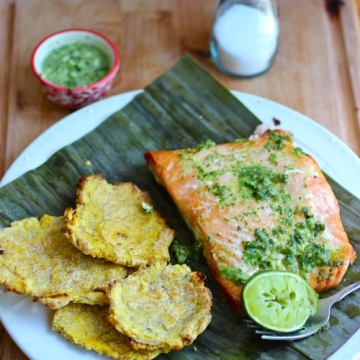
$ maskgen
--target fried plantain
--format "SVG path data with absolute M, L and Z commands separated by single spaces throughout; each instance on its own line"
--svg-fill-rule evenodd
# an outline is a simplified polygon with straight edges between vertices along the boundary
M 78 304 L 70 304 L 56 311 L 53 318 L 52 325 L 53 330 L 58 332 L 69 341 L 88 350 L 93 350 L 101 354 L 111 357 L 115 359 L 128 360 L 153 359 L 163 351 L 157 350 L 152 351 L 142 350 L 134 350 L 130 345 L 129 339 L 124 335 L 118 332 L 107 319 L 108 313 L 108 306 L 102 306 Z
M 108 302 L 105 290 L 109 283 L 126 276 L 128 271 L 125 267 L 100 259 L 96 259 L 85 255 L 69 243 L 61 231 L 63 224 L 63 216 L 57 217 L 45 215 L 39 220 L 33 217 L 13 222 L 10 227 L 3 229 L 0 233 L 0 285 L 4 285 L 4 290 L 28 295 L 35 301 L 39 301 L 49 307 L 54 309 L 64 306 L 71 301 L 92 304 L 104 304 Z
M 109 184 L 103 176 L 96 174 L 80 178 L 77 188 L 76 209 L 68 208 L 64 212 L 65 224 L 63 231 L 73 245 L 86 254 L 99 258 L 104 258 L 113 262 L 131 267 L 150 264 L 160 260 L 170 261 L 169 246 L 174 236 L 174 231 L 167 227 L 164 220 L 153 208 L 153 204 L 149 194 L 140 190 L 133 183 L 125 183 Z
M 192 271 L 187 265 L 173 265 L 159 262 L 147 267 L 143 267 L 125 279 L 117 281 L 110 285 L 108 292 L 110 303 L 110 311 L 109 320 L 119 331 L 129 337 L 132 346 L 136 349 L 146 349 L 179 350 L 185 346 L 192 344 L 199 334 L 203 332 L 211 320 L 212 294 L 204 285 L 205 276 L 201 273 Z

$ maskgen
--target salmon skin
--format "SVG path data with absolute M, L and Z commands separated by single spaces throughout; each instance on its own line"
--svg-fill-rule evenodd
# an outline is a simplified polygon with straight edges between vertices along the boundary
M 294 147 L 291 133 L 282 130 L 266 131 L 262 136 L 254 135 L 248 139 L 217 145 L 209 140 L 192 149 L 157 151 L 148 151 L 144 155 L 150 170 L 158 182 L 164 186 L 173 199 L 197 239 L 202 242 L 203 252 L 211 271 L 235 310 L 241 312 L 241 291 L 246 280 L 260 270 L 285 270 L 294 272 L 304 277 L 318 293 L 336 286 L 340 282 L 348 267 L 356 258 L 355 252 L 349 241 L 342 224 L 337 200 L 315 160 L 300 149 Z

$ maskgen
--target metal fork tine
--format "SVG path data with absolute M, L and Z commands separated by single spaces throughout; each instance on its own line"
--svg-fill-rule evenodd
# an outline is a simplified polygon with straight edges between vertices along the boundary
M 262 327 L 254 321 L 251 319 L 246 318 L 246 319 L 243 320 L 246 325 L 247 328 L 254 329 L 262 329 Z
M 301 334 L 291 335 L 272 333 L 274 334 L 264 334 L 260 337 L 263 338 L 261 339 L 268 340 L 290 341 L 299 340 L 310 336 L 310 334 Z
M 248 327 L 246 328 L 253 329 L 261 329 L 261 326 L 254 324 L 250 324 L 246 326 Z
M 259 329 L 259 330 L 263 328 L 259 325 L 255 323 L 253 324 L 248 323 L 250 324 L 245 325 L 248 327 L 246 328 L 255 329 Z
M 276 335 L 280 334 L 271 330 L 263 329 L 261 330 L 255 330 L 256 335 L 257 334 L 266 335 Z

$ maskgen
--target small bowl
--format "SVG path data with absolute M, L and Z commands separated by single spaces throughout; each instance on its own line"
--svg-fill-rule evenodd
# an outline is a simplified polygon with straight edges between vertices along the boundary
M 40 83 L 43 91 L 50 100 L 62 106 L 73 108 L 79 108 L 101 99 L 110 89 L 115 76 L 119 68 L 120 62 L 120 57 L 114 44 L 107 38 L 103 35 L 92 30 L 86 29 L 80 29 L 76 28 L 59 31 L 48 36 L 39 42 L 34 49 L 31 56 L 31 68 L 33 73 Z M 93 83 L 78 87 L 69 88 L 52 83 L 42 77 L 42 63 L 46 56 L 53 50 L 68 44 L 77 42 L 96 46 L 108 57 L 110 64 L 110 70 L 103 78 Z

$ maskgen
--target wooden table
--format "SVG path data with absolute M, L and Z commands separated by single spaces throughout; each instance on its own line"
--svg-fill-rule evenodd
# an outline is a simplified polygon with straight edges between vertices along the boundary
M 0 178 L 29 143 L 50 126 L 71 112 L 52 103 L 45 98 L 30 71 L 29 62 L 31 50 L 38 41 L 49 33 L 65 28 L 74 27 L 92 28 L 109 36 L 116 44 L 121 54 L 121 69 L 108 96 L 136 89 L 141 89 L 174 64 L 186 52 L 192 55 L 216 78 L 228 88 L 251 93 L 273 100 L 299 111 L 325 127 L 341 139 L 359 156 L 360 152 L 360 57 L 359 0 L 344 0 L 338 14 L 328 11 L 323 0 L 278 0 L 281 17 L 281 34 L 280 47 L 274 64 L 270 71 L 260 77 L 244 80 L 229 78 L 216 71 L 209 54 L 209 37 L 215 0 L 0 0 L 0 62 L 1 66 L 0 85 Z M 0 324 L 0 360 L 22 360 L 27 358 L 18 348 Z

